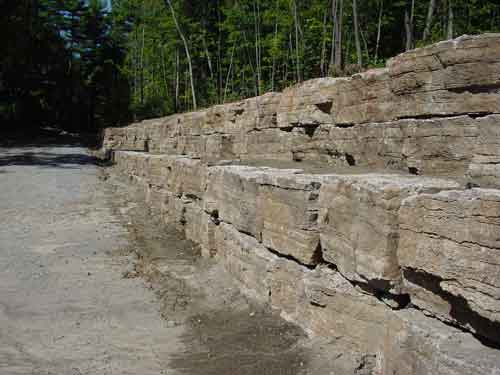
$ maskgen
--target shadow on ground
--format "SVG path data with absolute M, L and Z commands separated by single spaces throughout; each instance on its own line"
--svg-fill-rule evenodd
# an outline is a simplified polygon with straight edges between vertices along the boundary
M 44 147 L 60 147 L 64 146 L 71 147 L 80 147 L 99 148 L 100 144 L 100 137 L 97 133 L 79 134 L 70 133 L 54 128 L 43 128 L 32 130 L 20 129 L 0 132 L 0 147 L 5 148 L 21 148 Z
M 66 168 L 76 168 L 85 165 L 98 165 L 100 160 L 84 153 L 63 153 L 41 152 L 32 151 L 18 152 L 7 152 L 2 155 L 2 151 L 0 149 L 0 167 L 11 166 L 32 166 Z
M 176 374 L 189 375 L 290 375 L 321 374 L 307 371 L 311 356 L 310 348 L 304 346 L 306 335 L 302 329 L 282 319 L 277 311 L 273 311 L 267 306 L 247 298 L 220 262 L 202 257 L 198 246 L 185 238 L 183 233 L 171 225 L 165 225 L 157 212 L 138 202 L 144 202 L 143 190 L 110 175 L 107 180 L 111 206 L 128 228 L 134 253 L 139 258 L 131 273 L 125 273 L 129 277 L 143 277 L 155 291 L 160 305 L 160 311 L 168 326 L 180 328 L 180 350 L 171 354 L 169 364 Z M 134 202 L 127 197 L 135 197 Z
M 303 332 L 298 328 L 265 310 L 256 312 L 223 310 L 217 310 L 206 313 L 192 316 L 188 319 L 186 332 L 181 339 L 188 350 L 173 356 L 170 365 L 185 375 L 296 375 L 305 373 L 308 361 L 308 354 L 299 343 L 304 336 Z
M 0 167 L 17 166 L 34 166 L 52 168 L 77 168 L 87 165 L 103 165 L 100 160 L 88 154 L 85 149 L 98 148 L 97 136 L 94 134 L 73 134 L 52 128 L 45 128 L 34 131 L 13 131 L 0 133 Z M 4 169 L 1 173 L 7 173 Z

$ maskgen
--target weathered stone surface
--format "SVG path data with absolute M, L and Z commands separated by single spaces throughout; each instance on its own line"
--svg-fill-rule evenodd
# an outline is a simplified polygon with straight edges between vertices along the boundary
M 166 189 L 175 194 L 180 195 L 184 194 L 192 198 L 201 199 L 204 193 L 206 184 L 206 173 L 207 175 L 206 165 L 199 160 L 181 157 L 171 157 L 164 162 L 164 169 L 166 174 L 165 179 L 165 185 Z
M 208 176 L 207 189 L 204 198 L 205 211 L 212 213 L 216 212 L 219 219 L 227 223 L 231 223 L 239 230 L 259 238 L 262 230 L 262 222 L 260 213 L 258 209 L 259 180 L 263 170 L 257 168 L 241 166 L 225 166 L 223 167 L 210 167 Z
M 284 170 L 280 172 L 274 170 L 270 170 L 263 176 L 262 185 L 259 190 L 259 207 L 262 218 L 262 243 L 267 247 L 282 254 L 290 256 L 305 264 L 315 264 L 321 261 L 321 250 L 319 244 L 318 217 L 318 200 L 322 177 L 320 176 L 295 174 L 291 171 Z
M 182 224 L 186 238 L 200 245 L 203 255 L 208 256 L 214 256 L 217 251 L 215 239 L 215 232 L 216 224 L 211 216 L 209 215 L 199 206 L 197 201 L 184 201 Z
M 401 120 L 387 123 L 358 125 L 351 128 L 332 128 L 329 137 L 337 155 L 350 155 L 355 165 L 411 171 L 416 174 L 443 175 L 450 175 L 463 176 L 470 163 L 475 151 L 475 145 L 479 131 L 479 124 L 473 119 L 467 116 L 460 117 L 423 120 Z
M 389 72 L 387 68 L 371 70 L 348 77 L 339 79 L 333 87 L 334 93 L 332 116 L 335 124 L 345 125 L 372 122 L 387 122 L 398 118 L 397 109 L 397 105 L 394 101 L 394 96 L 391 90 Z
M 457 182 L 440 179 L 371 174 L 367 175 L 337 176 L 321 186 L 319 197 L 320 215 L 320 233 L 323 258 L 327 261 L 336 265 L 342 274 L 349 279 L 366 282 L 378 289 L 399 289 L 401 275 L 397 256 L 399 233 L 399 209 L 404 198 L 421 193 L 457 188 Z
M 236 157 L 242 160 L 257 159 L 280 160 L 292 160 L 291 148 L 287 147 L 287 142 L 290 137 L 290 133 L 282 131 L 277 128 L 270 128 L 268 129 L 263 129 L 250 131 L 245 134 L 238 156 Z
M 400 212 L 401 224 L 401 236 L 398 254 L 403 271 L 404 281 L 414 304 L 444 319 L 500 343 L 500 194 L 499 190 L 477 189 L 462 191 L 451 191 L 434 194 L 424 194 L 411 197 L 404 201 Z
M 141 124 L 136 124 L 123 128 L 109 128 L 105 129 L 104 134 L 103 148 L 106 150 L 125 150 L 146 151 L 146 140 L 144 136 L 140 133 L 142 129 Z
M 467 176 L 470 180 L 483 186 L 499 186 L 500 137 L 499 132 L 500 115 L 490 115 L 483 117 L 462 116 L 426 119 L 407 119 L 375 124 L 371 123 L 356 125 L 344 128 L 319 126 L 312 137 L 299 132 L 300 128 L 294 128 L 285 139 L 287 143 L 283 148 L 291 150 L 293 160 L 317 162 L 324 164 L 342 167 L 355 166 L 406 171 L 412 174 L 450 176 L 461 178 Z
M 468 169 L 468 176 L 475 182 L 483 186 L 500 187 L 500 115 L 492 115 L 476 119 L 477 123 L 480 125 L 477 139 L 474 145 L 474 155 Z
M 166 225 L 170 225 L 174 227 L 180 231 L 183 231 L 186 221 L 186 204 L 191 201 L 185 199 L 169 192 L 165 192 L 162 196 L 160 201 L 156 201 L 156 204 L 160 204 L 160 214 L 163 221 Z
M 253 237 L 240 232 L 231 225 L 222 222 L 216 229 L 215 234 L 215 240 L 217 251 L 217 255 L 223 262 L 227 270 L 234 278 L 240 282 L 245 293 L 261 301 L 265 302 L 269 302 L 269 296 L 268 275 L 274 263 L 278 261 L 278 257 L 270 252 Z
M 271 92 L 264 95 L 222 105 L 217 105 L 210 108 L 207 113 L 208 119 L 203 128 L 203 134 L 209 134 L 216 133 L 235 134 L 241 131 L 246 131 L 269 128 L 277 126 L 276 117 L 277 107 L 280 101 L 281 93 L 275 93 Z
M 425 316 L 420 312 L 413 309 L 407 309 L 394 312 L 395 319 L 392 319 L 390 327 L 380 339 L 384 344 L 384 357 L 380 374 L 404 375 L 408 374 L 423 375 L 433 374 L 450 375 L 500 375 L 500 358 L 498 350 L 486 347 L 471 335 L 460 331 L 437 320 Z
M 500 84 L 500 65 L 499 61 L 500 51 L 500 34 L 485 34 L 480 36 L 465 36 L 452 40 L 439 43 L 402 54 L 390 60 L 387 65 L 391 79 L 390 83 L 392 92 L 398 97 L 396 114 L 398 118 L 437 115 L 452 115 L 470 113 L 499 113 L 500 95 L 498 91 Z
M 331 78 L 320 78 L 306 81 L 285 89 L 282 94 L 278 109 L 277 118 L 278 126 L 282 128 L 294 127 L 295 126 L 312 127 L 324 124 L 333 124 L 331 113 L 332 103 L 334 95 L 332 88 L 338 80 Z

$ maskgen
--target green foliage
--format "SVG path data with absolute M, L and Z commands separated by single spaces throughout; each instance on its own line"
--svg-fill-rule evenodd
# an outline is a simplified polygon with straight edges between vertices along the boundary
M 0 109 L 0 120 L 13 126 L 57 126 L 73 130 L 94 131 L 104 126 L 128 121 L 128 81 L 121 68 L 126 51 L 120 46 L 122 41 L 115 39 L 118 34 L 118 27 L 112 27 L 112 18 L 107 14 L 98 1 L 68 0 L 25 0 L 21 1 L 7 0 L 0 21 L 3 37 L 0 58 L 0 95 L 2 102 Z
M 68 0 L 3 0 L 5 4 L 0 21 L 3 28 L 0 80 L 0 117 L 21 120 L 28 111 L 42 122 L 72 124 L 76 127 L 94 129 L 105 125 L 125 123 L 131 116 L 136 119 L 160 116 L 193 109 L 187 54 L 166 0 L 113 0 L 111 14 L 104 11 L 100 1 Z M 387 58 L 404 51 L 408 31 L 404 25 L 405 15 L 411 19 L 411 46 L 420 46 L 447 38 L 453 20 L 453 36 L 500 31 L 500 4 L 495 0 L 437 0 L 428 37 L 423 40 L 430 0 L 358 0 L 358 14 L 363 67 L 357 66 L 352 7 L 351 0 L 343 0 L 342 17 L 341 60 L 335 65 L 332 54 L 334 26 L 332 0 L 171 0 L 180 29 L 187 42 L 193 66 L 193 78 L 198 106 L 203 107 L 279 90 L 302 80 L 329 75 L 334 76 L 349 74 L 366 68 L 383 66 Z M 340 28 L 339 16 L 336 21 Z

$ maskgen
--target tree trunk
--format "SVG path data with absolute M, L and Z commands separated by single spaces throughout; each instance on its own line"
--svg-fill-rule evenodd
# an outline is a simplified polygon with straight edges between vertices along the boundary
M 140 59 L 140 100 L 141 104 L 144 104 L 144 56 L 145 36 L 145 26 L 143 26 L 142 33 L 142 41 Z
M 411 0 L 407 0 L 405 10 L 404 20 L 405 28 L 405 50 L 407 51 L 413 48 L 413 35 L 412 14 L 412 5 L 414 0 L 410 1 Z
M 363 62 L 362 52 L 360 38 L 359 26 L 357 8 L 357 0 L 352 0 L 353 19 L 354 27 L 355 41 L 358 67 L 362 68 Z
M 226 101 L 226 97 L 228 86 L 229 79 L 231 74 L 233 63 L 234 49 L 235 51 L 236 41 L 233 45 L 233 46 L 230 59 L 230 65 L 228 71 L 226 80 L 225 85 L 224 92 L 223 103 L 227 102 Z
M 431 31 L 432 21 L 435 10 L 436 4 L 436 0 L 429 0 L 428 12 L 427 13 L 426 25 L 423 34 L 423 40 L 425 41 L 429 38 Z
M 258 0 L 254 0 L 253 3 L 254 18 L 255 40 L 255 50 L 256 64 L 257 86 L 257 96 L 260 95 L 261 89 L 261 77 L 260 54 L 260 28 L 259 23 L 260 13 L 259 4 Z
M 168 83 L 167 79 L 165 63 L 165 55 L 163 46 L 160 43 L 159 46 L 161 53 L 161 66 L 163 75 L 163 79 L 166 92 L 166 96 L 168 96 L 168 91 L 169 91 L 168 87 Z
M 223 80 L 222 71 L 222 42 L 221 40 L 222 36 L 221 29 L 220 4 L 219 0 L 217 0 L 217 28 L 218 32 L 217 49 L 217 70 L 218 78 L 217 89 L 218 103 L 222 102 L 221 101 L 222 91 Z
M 196 110 L 197 108 L 196 95 L 195 91 L 193 73 L 191 57 L 188 46 L 187 41 L 184 35 L 181 30 L 176 17 L 175 12 L 172 5 L 171 0 L 165 0 L 166 4 L 169 8 L 171 12 L 176 28 L 181 38 L 184 45 L 186 55 L 188 62 L 191 89 L 193 105 L 193 109 Z
M 272 62 L 271 83 L 271 91 L 274 91 L 274 85 L 276 69 L 276 58 L 275 53 L 273 50 Z M 275 19 L 274 36 L 273 43 L 275 44 L 277 40 L 278 28 L 278 18 L 279 0 L 276 0 Z
M 338 72 L 340 72 L 342 67 L 342 35 L 343 13 L 343 0 L 339 0 L 338 26 L 337 30 L 335 50 L 335 67 Z
M 329 68 L 334 66 L 335 60 L 336 40 L 338 33 L 338 14 L 337 10 L 338 8 L 338 4 L 337 0 L 332 0 L 332 20 L 333 24 L 332 33 L 331 54 L 330 59 L 330 64 Z
M 377 62 L 378 58 L 378 54 L 380 42 L 381 32 L 382 17 L 383 13 L 383 0 L 380 0 L 380 4 L 378 21 L 377 32 L 376 46 L 375 51 L 375 62 Z
M 298 22 L 297 5 L 295 0 L 292 0 L 295 25 L 295 41 L 296 63 L 296 67 L 297 81 L 301 83 L 301 74 L 299 51 L 299 27 Z
M 447 39 L 453 39 L 453 33 L 454 35 L 453 28 L 453 17 L 454 19 L 453 9 L 452 0 L 448 0 L 448 10 L 447 29 Z
M 206 36 L 202 35 L 202 40 L 203 48 L 204 48 L 207 59 L 207 62 L 209 69 L 211 79 L 213 80 L 214 76 L 213 70 L 211 57 L 208 48 L 205 37 Z
M 175 83 L 175 106 L 174 110 L 176 113 L 179 112 L 179 88 L 180 84 L 179 69 L 179 52 L 177 48 L 176 49 L 176 54 Z
M 322 39 L 321 57 L 320 64 L 320 73 L 323 78 L 326 74 L 325 64 L 326 44 L 326 27 L 328 12 L 325 8 L 325 10 L 323 18 Z

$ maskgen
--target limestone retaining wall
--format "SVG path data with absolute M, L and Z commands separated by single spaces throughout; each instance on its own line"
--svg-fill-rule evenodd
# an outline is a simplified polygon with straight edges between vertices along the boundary
M 500 374 L 500 117 L 500 35 L 488 34 L 475 37 L 463 37 L 399 55 L 384 68 L 341 79 L 324 78 L 308 81 L 284 91 L 200 111 L 141 122 L 125 128 L 112 128 L 105 131 L 104 150 L 114 161 L 114 169 L 142 189 L 152 213 L 183 231 L 188 238 L 201 245 L 203 254 L 221 261 L 247 294 L 280 310 L 284 317 L 302 326 L 308 333 L 344 341 L 347 350 L 376 358 L 372 374 Z

